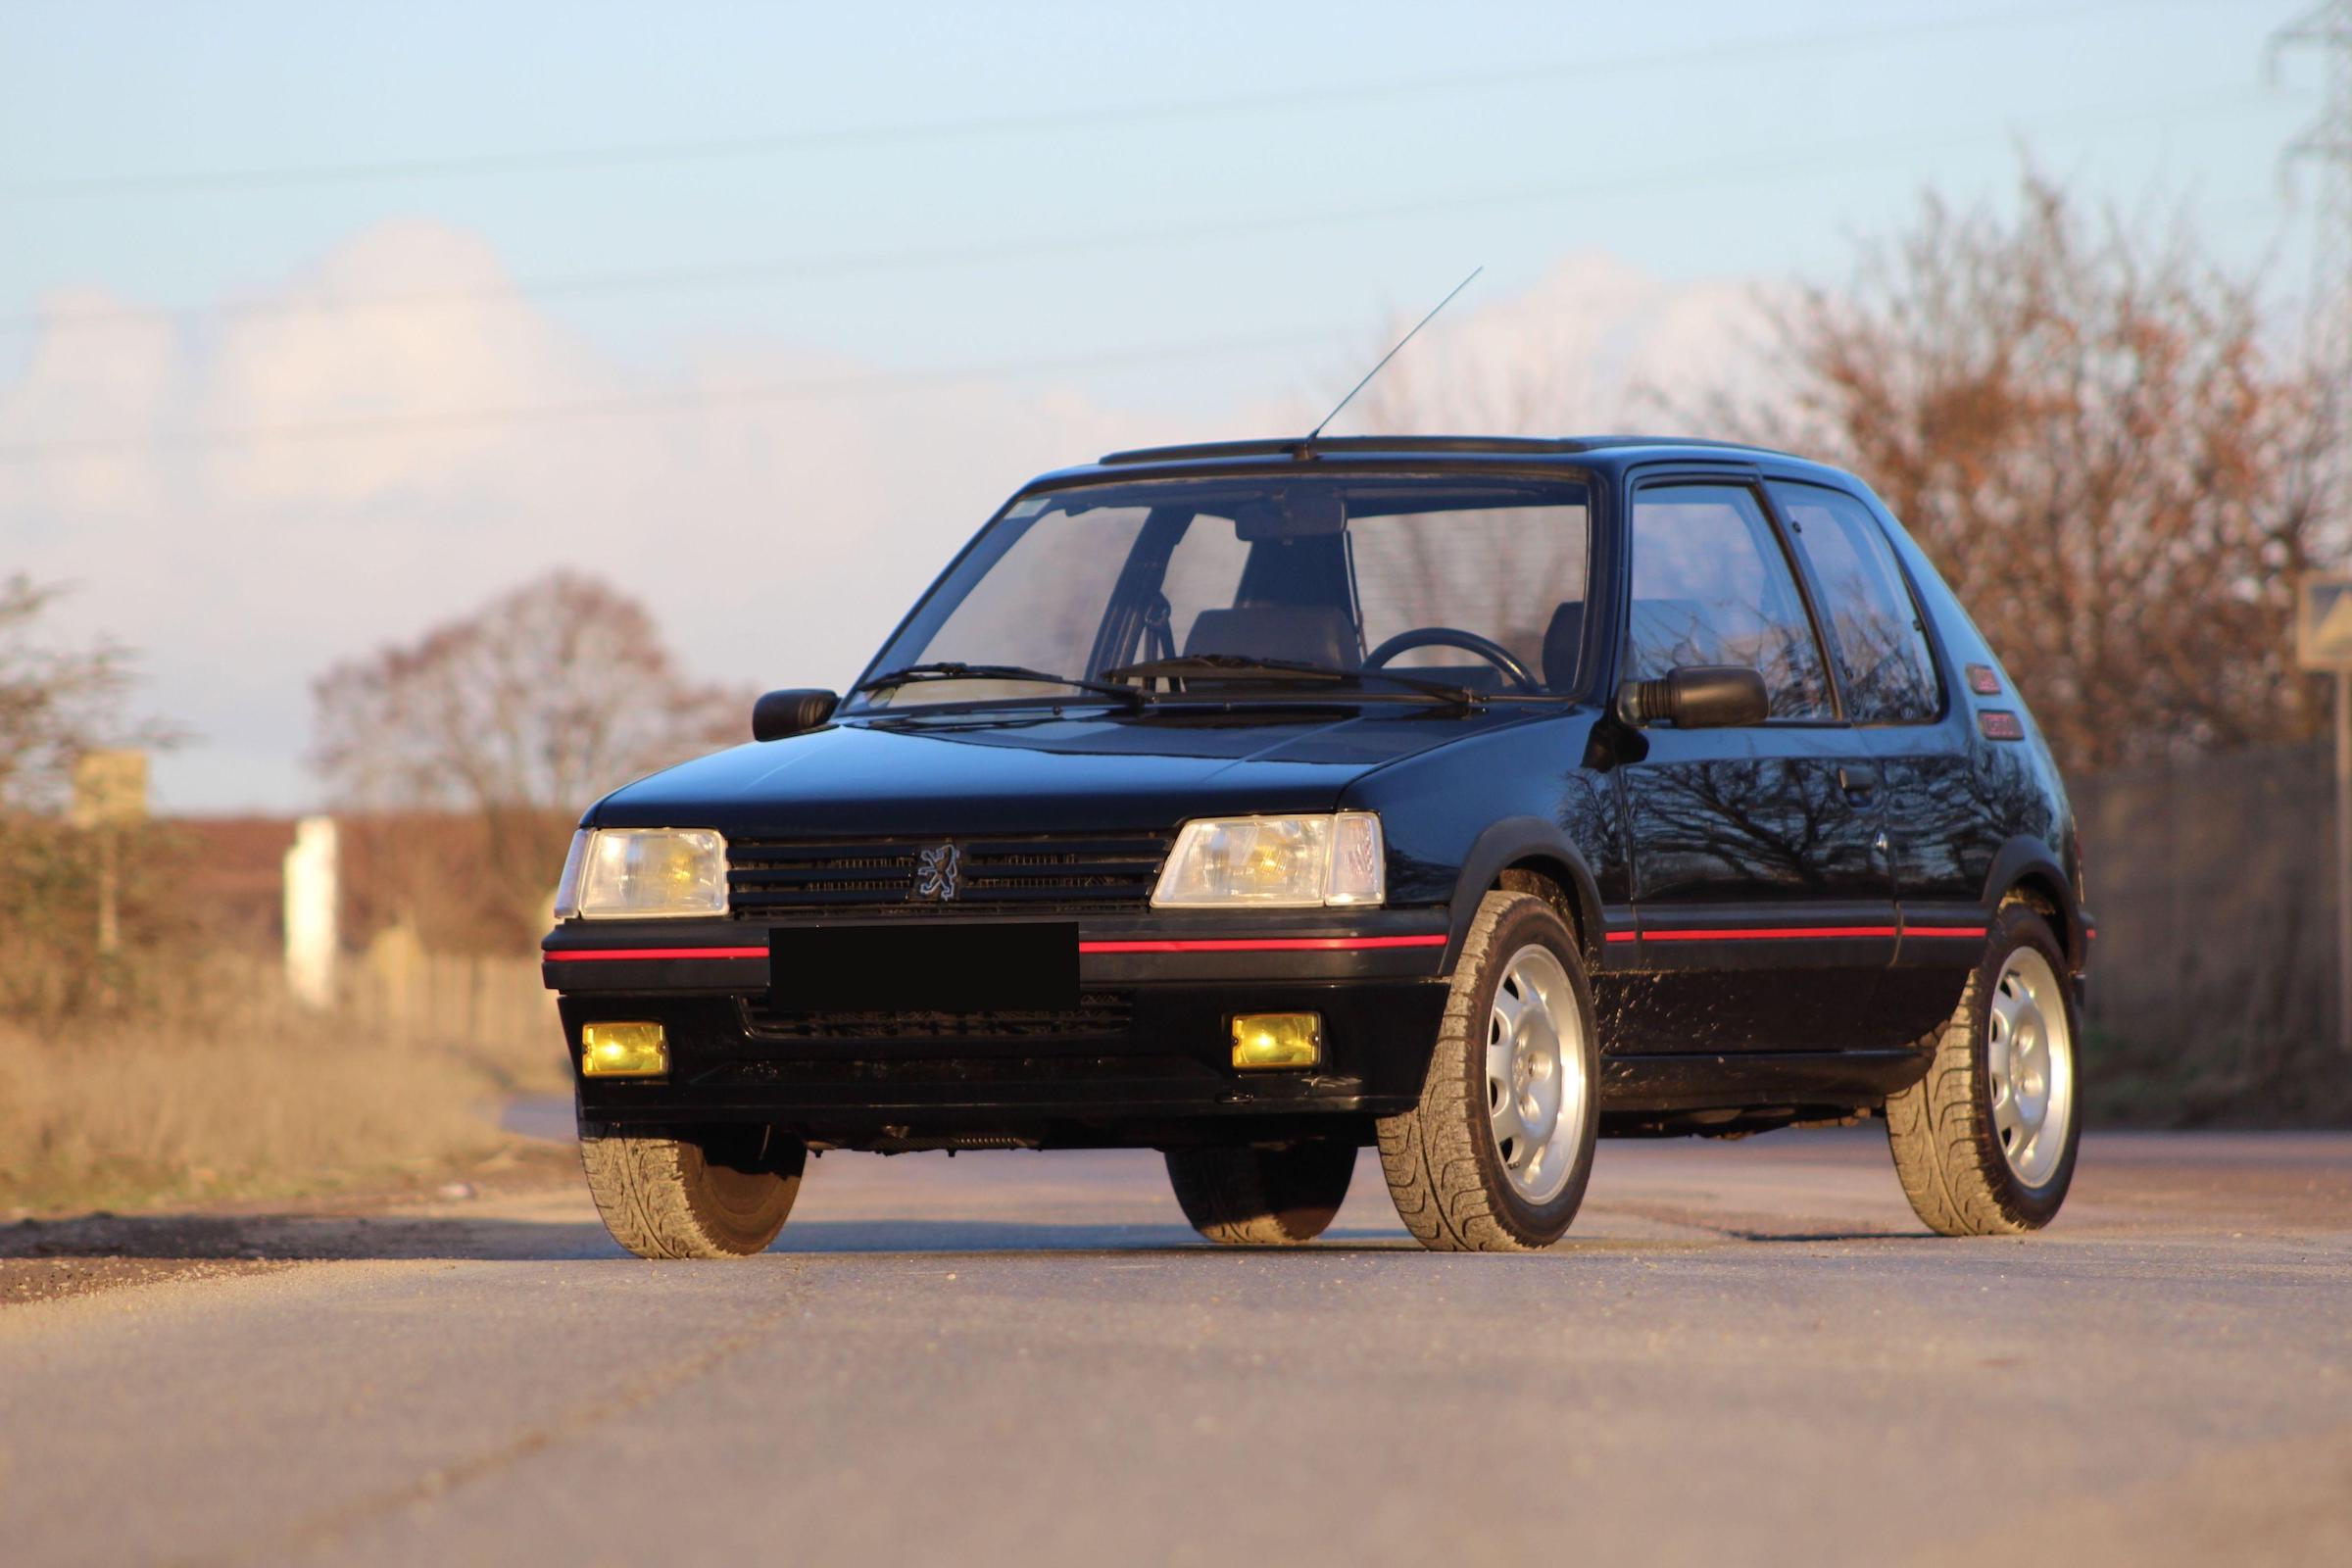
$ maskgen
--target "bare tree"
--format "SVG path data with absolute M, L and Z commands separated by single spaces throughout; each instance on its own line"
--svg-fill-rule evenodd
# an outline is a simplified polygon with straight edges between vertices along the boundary
M 483 858 L 479 887 L 511 935 L 530 929 L 555 879 L 568 825 L 594 797 L 634 777 L 746 734 L 752 694 L 688 679 L 678 668 L 646 609 L 602 582 L 560 570 L 502 596 L 474 613 L 433 629 L 416 641 L 335 666 L 315 684 L 318 765 L 348 807 L 370 811 L 477 819 Z
M 159 948 L 187 933 L 195 913 L 171 897 L 178 860 L 169 835 L 142 822 L 108 828 L 106 839 L 69 824 L 61 809 L 71 794 L 74 762 L 86 752 L 103 748 L 169 745 L 175 736 L 161 725 L 135 722 L 124 711 L 133 677 L 129 652 L 107 642 L 68 648 L 47 635 L 43 621 L 63 590 L 18 574 L 0 580 L 0 1007 L 49 1018 L 137 1003 L 140 986 L 155 980 Z M 102 906 L 115 910 L 111 923 L 99 914 Z M 102 922 L 115 941 L 101 941 Z
M 62 592 L 56 585 L 37 585 L 21 573 L 0 580 L 0 812 L 52 809 L 68 788 L 74 760 L 91 748 L 129 744 L 142 737 L 131 732 L 122 718 L 122 703 L 132 680 L 126 652 L 108 644 L 77 650 L 59 649 L 37 638 L 37 623 Z
M 1739 433 L 1838 461 L 1864 476 L 1904 520 L 1982 623 L 2068 763 L 2094 768 L 2173 753 L 2309 735 L 2319 724 L 2318 693 L 2294 669 L 2290 637 L 2297 578 L 2343 548 L 2328 508 L 2332 392 L 2319 371 L 2269 334 L 2257 286 L 2205 257 L 2181 230 L 2150 240 L 2114 214 L 2087 220 L 2055 185 L 2028 172 L 2017 216 L 1956 211 L 1930 197 L 1911 230 L 1867 250 L 1848 284 L 1805 289 L 1771 306 L 1786 395 L 1762 406 L 1715 402 L 1707 412 Z

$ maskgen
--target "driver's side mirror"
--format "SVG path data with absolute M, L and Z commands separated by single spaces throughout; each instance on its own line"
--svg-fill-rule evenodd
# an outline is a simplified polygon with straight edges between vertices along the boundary
M 788 689 L 768 692 L 756 700 L 752 720 L 753 739 L 761 742 L 782 739 L 815 728 L 831 716 L 839 702 L 838 695 L 827 689 Z
M 1763 676 L 1755 669 L 1737 666 L 1683 666 L 1657 679 L 1625 682 L 1618 690 L 1617 710 L 1627 723 L 1638 726 L 1661 719 L 1673 721 L 1680 728 L 1724 727 L 1760 724 L 1769 717 L 1770 702 Z

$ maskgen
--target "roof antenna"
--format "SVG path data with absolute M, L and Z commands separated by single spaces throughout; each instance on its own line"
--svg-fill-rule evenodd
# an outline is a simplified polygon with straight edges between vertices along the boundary
M 1475 269 L 1443 299 L 1392 348 L 1314 428 L 1304 440 L 1310 443 L 1319 437 L 1322 431 L 1419 331 L 1483 272 L 1483 264 Z

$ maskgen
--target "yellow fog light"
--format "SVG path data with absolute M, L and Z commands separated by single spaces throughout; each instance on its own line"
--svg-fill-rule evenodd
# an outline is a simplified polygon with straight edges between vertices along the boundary
M 1232 1062 L 1236 1068 L 1289 1068 L 1314 1066 L 1320 1059 L 1321 1021 L 1318 1012 L 1237 1014 L 1232 1023 Z
M 618 1077 L 645 1077 L 665 1076 L 668 1066 L 664 1027 L 659 1022 L 596 1022 L 582 1025 L 580 1065 L 582 1076 Z

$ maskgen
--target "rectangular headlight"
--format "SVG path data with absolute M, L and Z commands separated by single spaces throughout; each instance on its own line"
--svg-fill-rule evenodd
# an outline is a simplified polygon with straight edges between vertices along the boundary
M 724 837 L 710 829 L 601 829 L 580 831 L 574 838 L 557 899 L 556 917 L 595 919 L 657 918 L 724 915 L 728 908 Z
M 1385 853 L 1378 816 L 1367 811 L 1329 815 L 1273 816 L 1199 819 L 1185 824 L 1161 873 L 1151 903 L 1156 907 L 1302 907 L 1381 904 L 1385 896 Z

